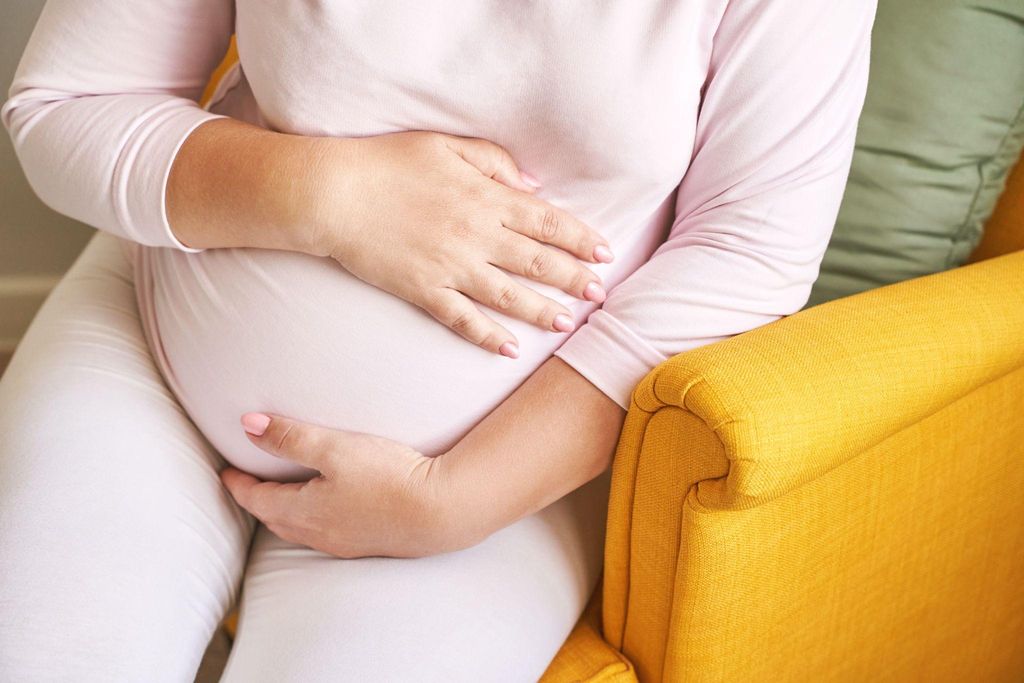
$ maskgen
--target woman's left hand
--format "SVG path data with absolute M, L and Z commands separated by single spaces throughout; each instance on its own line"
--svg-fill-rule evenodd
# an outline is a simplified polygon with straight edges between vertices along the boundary
M 300 483 L 265 482 L 236 468 L 226 467 L 219 476 L 237 502 L 283 539 L 344 558 L 371 556 L 412 557 L 430 555 L 467 547 L 480 540 L 460 521 L 468 518 L 456 512 L 447 488 L 440 456 L 429 457 L 402 443 L 367 433 L 329 429 L 278 416 L 250 412 L 242 418 L 249 440 L 267 452 L 318 470 L 322 475 Z

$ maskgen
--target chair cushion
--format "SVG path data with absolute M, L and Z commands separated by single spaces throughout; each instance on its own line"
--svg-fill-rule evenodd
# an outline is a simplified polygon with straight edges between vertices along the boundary
M 604 640 L 601 633 L 602 584 L 599 582 L 579 620 L 538 683 L 637 683 L 636 671 L 628 659 Z
M 1024 144 L 1024 5 L 1020 0 L 879 0 L 872 41 L 870 78 L 850 175 L 835 229 L 807 306 L 876 287 L 962 265 L 974 249 Z

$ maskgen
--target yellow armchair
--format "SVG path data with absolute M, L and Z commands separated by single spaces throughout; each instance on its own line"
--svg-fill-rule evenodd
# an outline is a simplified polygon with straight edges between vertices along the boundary
M 545 675 L 543 681 L 699 681 L 862 680 L 1024 681 L 1024 366 L 1024 163 L 1019 164 L 971 264 L 812 307 L 736 337 L 677 355 L 654 369 L 636 388 L 614 462 L 603 585 Z

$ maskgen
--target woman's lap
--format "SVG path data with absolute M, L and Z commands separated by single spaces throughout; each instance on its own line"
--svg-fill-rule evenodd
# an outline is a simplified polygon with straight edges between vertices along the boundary
M 30 328 L 0 385 L 0 584 L 0 677 L 16 680 L 191 680 L 212 632 L 235 597 L 244 574 L 240 630 L 226 672 L 226 680 L 402 680 L 530 680 L 539 675 L 575 622 L 596 582 L 602 554 L 608 477 L 604 476 L 469 549 L 428 558 L 343 560 L 280 541 L 260 525 L 246 565 L 254 521 L 232 501 L 216 475 L 224 462 L 185 415 L 157 372 L 140 327 L 130 268 L 116 240 L 100 232 L 54 292 Z
M 413 559 L 380 558 L 340 559 L 280 540 L 261 525 L 257 532 L 242 593 L 239 632 L 225 672 L 227 683 L 254 681 L 459 681 L 518 682 L 536 681 L 568 635 L 596 585 L 602 558 L 609 478 L 608 472 L 536 513 L 493 534 L 478 545 L 452 553 Z

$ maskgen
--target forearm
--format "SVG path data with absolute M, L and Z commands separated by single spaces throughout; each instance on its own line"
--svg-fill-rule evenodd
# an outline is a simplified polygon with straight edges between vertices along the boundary
M 328 219 L 321 214 L 325 193 L 346 193 L 345 176 L 337 174 L 338 156 L 345 148 L 345 139 L 283 134 L 231 118 L 220 118 L 201 124 L 188 136 L 175 158 L 167 183 L 166 206 L 168 221 L 176 237 L 187 246 L 195 248 L 256 247 L 316 253 L 318 232 Z
M 599 475 L 610 465 L 627 412 L 560 358 L 551 357 L 510 396 L 449 451 L 438 458 L 444 484 L 442 489 L 453 517 L 472 520 L 477 538 L 482 538 L 546 506 Z

